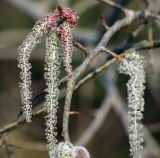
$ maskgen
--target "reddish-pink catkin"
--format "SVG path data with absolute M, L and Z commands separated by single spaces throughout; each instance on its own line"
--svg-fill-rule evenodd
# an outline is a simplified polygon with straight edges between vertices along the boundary
M 72 35 L 71 33 L 72 29 L 69 23 L 68 22 L 64 22 L 62 26 L 61 24 L 61 37 L 63 52 L 63 63 L 65 67 L 65 69 L 68 75 L 68 77 L 71 77 L 72 75 L 72 65 L 71 67 L 72 58 L 73 46 L 72 39 Z

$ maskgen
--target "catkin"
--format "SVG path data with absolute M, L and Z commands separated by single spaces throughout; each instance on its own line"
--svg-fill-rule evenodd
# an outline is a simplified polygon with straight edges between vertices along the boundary
M 46 38 L 46 47 L 45 66 L 45 72 L 44 76 L 46 81 L 46 86 L 48 87 L 44 90 L 47 92 L 45 99 L 46 97 L 46 100 L 45 105 L 47 109 L 46 124 L 46 136 L 48 148 L 50 155 L 51 158 L 54 157 L 54 149 L 55 145 L 57 142 L 56 136 L 57 134 L 56 130 L 57 120 L 57 115 L 58 101 L 59 91 L 58 86 L 59 76 L 60 70 L 59 72 L 60 67 L 61 59 L 60 61 L 59 44 L 58 46 L 59 41 L 56 33 L 52 32 L 51 34 L 50 32 Z
M 144 62 L 144 58 L 138 54 L 134 51 L 129 54 L 126 55 L 124 60 L 120 62 L 119 68 L 119 72 L 130 76 L 130 78 L 127 84 L 128 96 L 128 109 L 129 129 L 129 134 L 130 152 L 132 157 L 135 158 L 141 158 L 143 146 L 142 147 L 143 139 L 143 126 L 141 123 L 143 116 L 142 112 L 144 111 L 144 100 L 143 98 L 145 86 L 144 87 L 145 81 Z
M 71 34 L 72 29 L 69 23 L 68 22 L 64 22 L 62 26 L 61 27 L 61 39 L 62 43 L 63 55 L 63 63 L 66 71 L 69 77 L 73 76 L 72 75 L 72 65 L 71 67 L 72 57 L 73 48 L 72 37 L 72 32 Z
M 29 63 L 30 55 L 33 50 L 36 46 L 37 44 L 41 42 L 41 39 L 44 34 L 46 30 L 46 23 L 43 23 L 41 20 L 37 22 L 33 28 L 31 33 L 29 33 L 25 40 L 24 40 L 22 44 L 18 49 L 18 66 L 20 69 L 20 78 L 21 80 L 19 84 L 20 89 L 20 93 L 23 106 L 22 107 L 23 113 L 25 117 L 27 122 L 31 122 L 32 110 L 31 98 L 32 94 L 31 89 L 31 74 L 30 70 L 31 68 L 31 64 Z

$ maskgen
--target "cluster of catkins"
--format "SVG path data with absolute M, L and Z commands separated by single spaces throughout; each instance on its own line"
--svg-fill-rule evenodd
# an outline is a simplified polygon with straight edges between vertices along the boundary
M 141 154 L 142 150 L 143 146 L 142 147 L 143 139 L 143 126 L 141 123 L 143 116 L 142 112 L 144 111 L 144 100 L 143 98 L 145 86 L 144 87 L 145 79 L 144 62 L 144 58 L 138 54 L 134 51 L 130 52 L 132 53 L 126 55 L 125 58 L 127 59 L 123 59 L 120 63 L 119 68 L 119 72 L 130 76 L 130 78 L 127 84 L 128 96 L 128 109 L 129 129 L 129 134 L 130 152 L 132 157 L 135 158 L 141 158 L 142 152 Z
M 51 158 L 65 158 L 62 156 L 55 156 L 55 146 L 57 145 L 57 141 L 56 137 L 57 133 L 56 131 L 57 121 L 58 95 L 59 96 L 58 82 L 59 78 L 61 62 L 62 60 L 69 78 L 72 76 L 72 68 L 70 64 L 72 57 L 72 46 L 73 48 L 72 40 L 72 36 L 71 32 L 78 22 L 78 18 L 75 11 L 68 8 L 59 7 L 55 11 L 48 14 L 38 21 L 36 23 L 31 32 L 26 38 L 21 45 L 18 50 L 18 66 L 20 69 L 20 76 L 21 80 L 20 84 L 20 92 L 23 106 L 22 109 L 27 122 L 31 122 L 32 112 L 32 106 L 31 99 L 32 95 L 31 88 L 31 71 L 30 73 L 31 65 L 29 62 L 30 56 L 31 53 L 38 43 L 40 43 L 43 36 L 45 37 L 46 41 L 46 45 L 45 68 L 45 72 L 44 76 L 46 81 L 47 88 L 44 90 L 47 92 L 45 105 L 47 109 L 46 124 L 46 133 L 47 145 Z M 58 150 L 60 148 L 58 145 Z M 63 53 L 60 51 L 63 50 Z M 62 50 L 61 48 L 62 45 Z

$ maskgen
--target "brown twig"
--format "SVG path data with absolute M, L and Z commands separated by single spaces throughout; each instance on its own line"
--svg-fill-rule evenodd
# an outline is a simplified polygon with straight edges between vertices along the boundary
M 106 22 L 105 19 L 104 15 L 101 15 L 100 17 L 100 21 L 101 25 L 105 28 L 106 32 L 109 28 L 109 27 Z
M 89 56 L 90 55 L 90 51 L 88 49 L 78 42 L 75 42 L 74 40 L 73 45 L 79 49 L 83 52 L 84 52 L 85 56 Z
M 125 58 L 121 56 L 123 55 L 118 55 L 108 49 L 104 47 L 101 47 L 101 50 L 99 51 L 101 51 L 112 56 L 114 58 L 120 61 L 124 59 Z

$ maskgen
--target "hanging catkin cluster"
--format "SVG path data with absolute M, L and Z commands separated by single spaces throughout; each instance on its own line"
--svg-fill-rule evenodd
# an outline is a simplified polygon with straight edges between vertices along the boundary
M 144 85 L 145 81 L 144 62 L 144 58 L 138 54 L 134 51 L 124 57 L 127 59 L 122 60 L 120 63 L 119 68 L 119 72 L 130 76 L 130 79 L 127 84 L 128 96 L 128 109 L 129 129 L 129 134 L 130 152 L 132 157 L 135 158 L 141 158 L 142 151 L 143 145 L 142 147 L 143 139 L 143 126 L 141 123 L 143 116 L 142 112 L 144 111 L 144 100 L 143 98 L 145 86 Z
M 47 145 L 49 152 L 51 158 L 56 158 L 55 153 L 55 148 L 57 141 L 56 137 L 57 133 L 56 129 L 57 125 L 57 118 L 58 98 L 59 94 L 58 83 L 60 71 L 60 65 L 62 59 L 66 71 L 68 76 L 71 77 L 72 73 L 71 61 L 72 53 L 72 36 L 71 34 L 72 30 L 76 25 L 78 21 L 78 18 L 75 11 L 68 8 L 59 7 L 55 11 L 50 13 L 46 15 L 40 20 L 36 24 L 33 28 L 31 33 L 27 37 L 19 48 L 18 51 L 18 66 L 20 69 L 20 76 L 21 80 L 20 85 L 20 90 L 23 107 L 22 106 L 24 116 L 25 116 L 27 122 L 31 122 L 32 111 L 31 96 L 32 98 L 31 85 L 31 74 L 30 70 L 32 65 L 29 63 L 30 55 L 33 50 L 37 44 L 41 42 L 41 38 L 44 36 L 46 39 L 46 45 L 45 68 L 45 72 L 44 76 L 46 81 L 46 85 L 47 87 L 45 91 L 47 92 L 45 105 L 47 109 L 46 124 L 46 133 Z M 60 54 L 60 42 L 62 46 L 63 52 L 64 53 Z
M 57 158 L 90 158 L 90 155 L 86 148 L 85 148 L 81 146 L 72 146 L 74 145 L 69 142 L 59 142 L 55 149 L 56 157 Z

